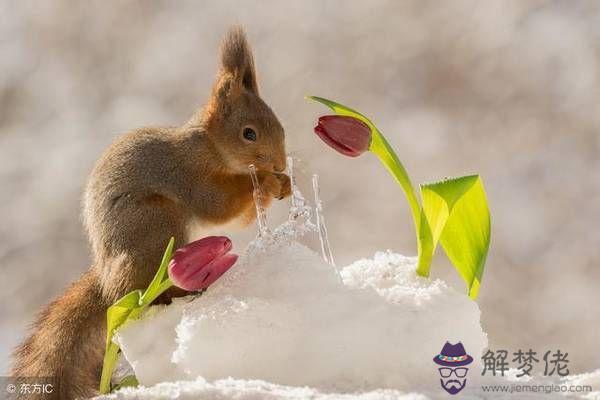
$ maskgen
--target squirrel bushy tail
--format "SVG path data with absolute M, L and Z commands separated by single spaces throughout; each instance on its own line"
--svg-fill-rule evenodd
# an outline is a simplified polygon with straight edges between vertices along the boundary
M 95 269 L 92 268 L 68 288 L 65 293 L 49 304 L 38 316 L 32 327 L 32 335 L 15 350 L 15 364 L 12 371 L 12 376 L 25 378 L 30 377 L 37 377 L 36 383 L 43 383 L 43 377 L 47 377 L 53 385 L 52 393 L 38 395 L 26 394 L 24 398 L 33 398 L 50 400 L 63 399 L 88 398 L 96 393 L 91 392 L 99 380 L 102 364 L 90 363 L 91 360 L 101 360 L 104 351 L 105 329 L 100 329 L 96 322 L 104 320 L 107 306 L 102 299 L 99 282 Z

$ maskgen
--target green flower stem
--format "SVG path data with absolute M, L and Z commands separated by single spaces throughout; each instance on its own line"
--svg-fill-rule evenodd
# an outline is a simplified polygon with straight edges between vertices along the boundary
M 114 344 L 109 345 L 107 351 L 106 349 L 103 362 L 103 366 L 100 384 L 100 394 L 106 394 L 110 393 L 110 386 L 112 374 L 115 366 L 119 351 L 119 346 L 113 343 Z
M 406 170 L 400 161 L 398 157 L 385 138 L 374 125 L 370 124 L 372 136 L 369 150 L 374 153 L 402 188 L 409 204 L 411 211 L 418 244 L 418 263 L 416 271 L 418 275 L 426 277 L 429 276 L 430 267 L 435 246 L 433 245 L 431 232 L 424 214 L 418 200 L 413 186 Z
M 158 287 L 155 292 L 151 294 L 146 298 L 142 298 L 142 303 L 143 303 L 142 307 L 146 307 L 149 305 L 157 298 L 167 290 L 173 286 L 174 285 L 170 278 L 167 277 Z
M 421 210 L 420 205 L 415 193 L 414 188 L 408 175 L 406 170 L 393 150 L 383 135 L 372 125 L 372 135 L 371 144 L 369 150 L 375 154 L 390 173 L 400 185 L 403 189 L 411 210 L 414 225 L 417 237 L 419 237 L 419 229 Z

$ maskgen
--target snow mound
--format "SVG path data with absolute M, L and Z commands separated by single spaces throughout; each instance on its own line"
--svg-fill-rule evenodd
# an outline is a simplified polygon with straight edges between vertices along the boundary
M 317 400 L 409 400 L 448 399 L 448 395 L 441 388 L 431 389 L 422 393 L 406 392 L 390 389 L 381 389 L 358 393 L 326 393 L 314 388 L 285 386 L 258 380 L 242 380 L 230 378 L 209 382 L 202 378 L 196 380 L 161 383 L 151 387 L 125 388 L 111 395 L 98 397 L 97 400 L 165 400 L 169 399 L 188 400 L 212 400 L 216 399 L 249 400 L 302 400 L 306 399 Z M 471 383 L 460 395 L 460 399 L 467 400 L 484 400 L 545 399 L 573 399 L 596 400 L 600 399 L 600 391 L 585 393 L 567 393 L 556 391 L 548 393 L 543 390 L 555 385 L 563 384 L 572 385 L 590 385 L 594 388 L 600 387 L 600 369 L 592 372 L 561 379 L 542 377 L 536 377 L 529 380 L 495 377 L 488 377 L 484 379 L 477 379 L 475 384 Z M 517 382 L 528 382 L 532 385 L 538 385 L 539 392 L 526 392 L 508 393 L 483 391 L 480 384 L 497 385 L 507 384 Z
M 133 399 L 161 400 L 174 399 L 183 400 L 224 399 L 247 400 L 351 400 L 428 400 L 427 396 L 414 393 L 405 393 L 394 390 L 378 390 L 357 394 L 347 394 L 325 393 L 313 388 L 303 387 L 294 387 L 278 385 L 258 380 L 236 380 L 231 378 L 209 382 L 201 378 L 194 381 L 169 382 L 158 384 L 149 388 L 123 389 L 112 395 L 99 398 L 102 399 L 122 400 Z
M 387 389 L 410 391 L 439 386 L 439 378 L 432 360 L 446 341 L 461 342 L 477 362 L 488 340 L 479 323 L 480 312 L 477 304 L 442 281 L 419 278 L 415 272 L 416 259 L 388 252 L 379 252 L 371 259 L 362 259 L 343 269 L 339 274 L 316 253 L 293 239 L 273 245 L 252 247 L 224 277 L 201 296 L 192 300 L 182 299 L 167 307 L 155 307 L 151 316 L 127 326 L 119 332 L 118 340 L 140 383 L 147 386 L 169 381 L 192 380 L 201 377 L 211 383 L 203 383 L 203 390 L 223 390 L 239 381 L 218 381 L 228 378 L 268 381 L 278 385 L 309 386 L 316 389 L 297 389 L 346 393 Z M 257 383 L 244 383 L 256 387 L 253 392 L 267 389 Z M 169 385 L 159 385 L 159 390 L 169 390 Z

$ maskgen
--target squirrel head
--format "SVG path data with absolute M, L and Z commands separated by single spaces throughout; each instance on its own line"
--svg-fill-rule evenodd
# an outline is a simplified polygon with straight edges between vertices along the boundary
M 254 164 L 258 170 L 273 172 L 282 172 L 286 166 L 286 159 L 284 130 L 271 108 L 260 98 L 252 52 L 241 27 L 234 27 L 226 35 L 221 45 L 220 66 L 210 99 L 202 114 L 202 123 L 210 140 L 223 158 L 228 169 L 236 173 L 247 173 L 249 164 Z

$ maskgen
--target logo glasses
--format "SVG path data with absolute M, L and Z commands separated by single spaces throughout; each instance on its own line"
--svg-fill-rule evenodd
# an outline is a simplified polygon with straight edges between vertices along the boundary
M 441 377 L 446 378 L 450 377 L 453 373 L 459 378 L 464 378 L 468 372 L 468 368 L 438 368 Z

